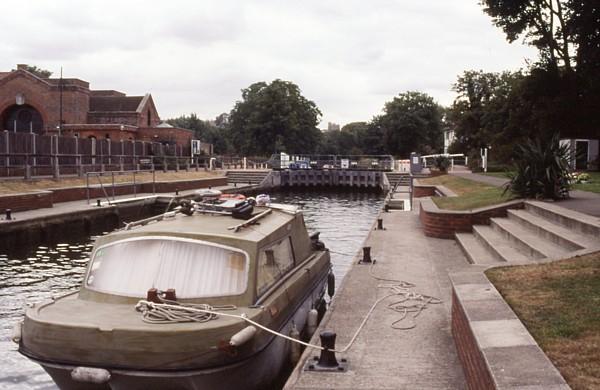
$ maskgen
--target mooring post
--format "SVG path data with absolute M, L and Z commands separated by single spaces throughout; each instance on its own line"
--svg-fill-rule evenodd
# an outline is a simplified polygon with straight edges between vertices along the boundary
M 5 212 L 5 220 L 12 220 L 11 209 L 6 209 Z
M 385 230 L 385 228 L 383 226 L 383 220 L 382 218 L 378 218 L 377 221 L 377 230 Z
M 321 346 L 325 349 L 321 350 L 319 357 L 315 356 L 313 357 L 312 361 L 308 361 L 304 369 L 307 371 L 338 371 L 342 372 L 347 370 L 347 363 L 346 359 L 341 359 L 341 363 L 337 361 L 334 350 L 335 348 L 336 333 L 327 330 L 320 333 Z M 318 362 L 315 365 L 314 361 Z
M 367 246 L 365 247 L 363 247 L 363 259 L 360 260 L 359 263 L 372 263 L 371 254 L 370 252 L 371 248 L 372 247 Z

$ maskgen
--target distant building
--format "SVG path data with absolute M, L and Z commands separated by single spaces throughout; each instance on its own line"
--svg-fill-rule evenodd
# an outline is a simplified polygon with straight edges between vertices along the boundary
M 455 138 L 455 131 L 453 130 L 444 130 L 444 154 L 447 154 L 449 146 L 454 142 Z
M 16 70 L 8 72 L 0 72 L 0 130 L 46 134 L 57 134 L 100 139 L 107 138 L 114 140 L 140 140 L 189 146 L 194 137 L 191 130 L 161 125 L 161 121 L 152 96 L 148 94 L 141 96 L 128 96 L 124 93 L 113 90 L 91 90 L 88 82 L 74 78 L 42 78 L 26 70 L 26 65 L 18 65 Z
M 340 125 L 336 123 L 330 122 L 328 122 L 327 132 L 328 131 L 340 131 Z

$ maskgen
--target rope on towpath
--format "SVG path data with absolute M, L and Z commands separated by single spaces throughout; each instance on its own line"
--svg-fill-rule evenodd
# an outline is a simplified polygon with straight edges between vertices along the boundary
M 136 310 L 142 312 L 142 318 L 145 322 L 154 323 L 199 322 L 207 322 L 220 316 L 240 319 L 278 337 L 318 350 L 326 350 L 324 347 L 299 340 L 271 329 L 249 318 L 246 313 L 238 314 L 223 312 L 237 309 L 232 305 L 216 307 L 205 304 L 181 304 L 174 301 L 163 301 L 163 303 L 156 303 L 140 299 L 136 306 Z M 414 319 L 430 304 L 438 304 L 442 302 L 439 298 L 418 294 L 410 290 L 414 284 L 400 280 L 378 277 L 372 272 L 375 262 L 370 266 L 369 275 L 375 279 L 392 283 L 378 285 L 377 288 L 388 288 L 390 292 L 374 302 L 358 327 L 350 341 L 341 349 L 335 349 L 329 350 L 335 353 L 343 353 L 349 350 L 353 345 L 377 306 L 383 301 L 394 296 L 400 297 L 400 299 L 388 305 L 389 309 L 402 313 L 402 317 L 391 324 L 392 329 L 408 330 L 416 326 Z M 406 319 L 412 317 L 412 322 L 408 325 L 398 325 Z

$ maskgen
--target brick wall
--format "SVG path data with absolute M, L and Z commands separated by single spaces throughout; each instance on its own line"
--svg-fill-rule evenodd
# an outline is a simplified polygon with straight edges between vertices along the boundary
M 38 192 L 18 194 L 0 195 L 0 212 L 4 213 L 5 209 L 10 209 L 13 211 L 22 211 L 42 208 L 53 207 L 53 193 L 50 191 L 38 191 Z
M 435 196 L 435 192 L 436 188 L 434 185 L 414 185 L 413 188 L 413 197 L 416 198 L 424 197 Z
M 61 188 L 22 194 L 0 195 L 0 212 L 4 212 L 5 209 L 10 209 L 14 211 L 20 211 L 36 209 L 48 207 L 53 207 L 53 203 L 57 203 L 87 199 L 87 192 L 86 187 L 73 187 L 69 188 Z M 172 192 L 228 185 L 226 177 L 204 179 L 186 180 L 167 182 L 159 182 L 155 183 L 156 193 Z M 116 196 L 134 194 L 134 188 L 132 184 L 116 185 L 114 193 Z M 141 183 L 136 185 L 135 193 L 152 193 L 152 183 Z M 105 198 L 105 192 L 100 188 L 95 187 L 90 189 L 90 199 Z M 104 188 L 109 197 L 112 197 L 113 192 L 111 187 L 108 186 Z
M 513 201 L 499 205 L 464 211 L 460 211 L 440 210 L 430 198 L 423 198 L 420 203 L 420 218 L 425 235 L 438 238 L 453 239 L 456 232 L 472 232 L 472 225 L 489 224 L 490 218 L 501 217 L 506 217 L 507 213 L 506 209 L 516 209 L 523 208 L 523 201 Z
M 138 129 L 137 136 L 138 140 L 154 142 L 167 142 L 171 143 L 175 141 L 178 145 L 189 146 L 194 133 L 190 130 L 173 127 L 174 128 L 153 128 L 145 127 Z
M 486 364 L 482 353 L 478 346 L 465 313 L 461 304 L 457 298 L 454 289 L 452 295 L 451 323 L 452 333 L 457 350 L 463 369 L 468 388 L 474 390 L 495 389 L 494 383 Z

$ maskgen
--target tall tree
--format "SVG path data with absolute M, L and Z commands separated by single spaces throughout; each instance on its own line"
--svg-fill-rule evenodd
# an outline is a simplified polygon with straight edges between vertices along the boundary
M 230 115 L 230 126 L 233 145 L 238 152 L 248 155 L 269 155 L 277 152 L 300 153 L 314 153 L 317 149 L 321 135 L 317 127 L 321 116 L 321 112 L 313 101 L 307 99 L 302 95 L 299 87 L 294 83 L 277 79 L 269 84 L 265 82 L 257 82 L 242 91 L 242 100 L 237 102 Z
M 495 151 L 493 156 L 502 160 L 508 159 L 514 142 L 523 135 L 523 128 L 520 124 L 511 122 L 512 95 L 524 76 L 519 72 L 509 72 L 495 73 L 469 70 L 459 76 L 453 88 L 457 96 L 451 107 L 447 111 L 447 120 L 449 128 L 454 128 L 456 140 L 450 151 L 476 156 L 482 147 L 492 146 Z
M 442 133 L 442 119 L 443 109 L 436 103 L 432 97 L 425 93 L 414 91 L 409 91 L 400 94 L 391 101 L 385 104 L 383 115 L 374 118 L 371 124 L 371 135 L 383 141 L 382 146 L 388 153 L 403 157 L 408 156 L 411 152 L 430 153 L 440 152 L 443 144 Z
M 573 14 L 570 0 L 482 0 L 484 11 L 492 17 L 495 24 L 504 31 L 510 43 L 522 36 L 526 42 L 538 48 L 542 62 L 554 68 L 564 67 L 567 71 L 571 71 L 573 63 L 574 42 L 572 30 L 568 28 L 569 21 Z

